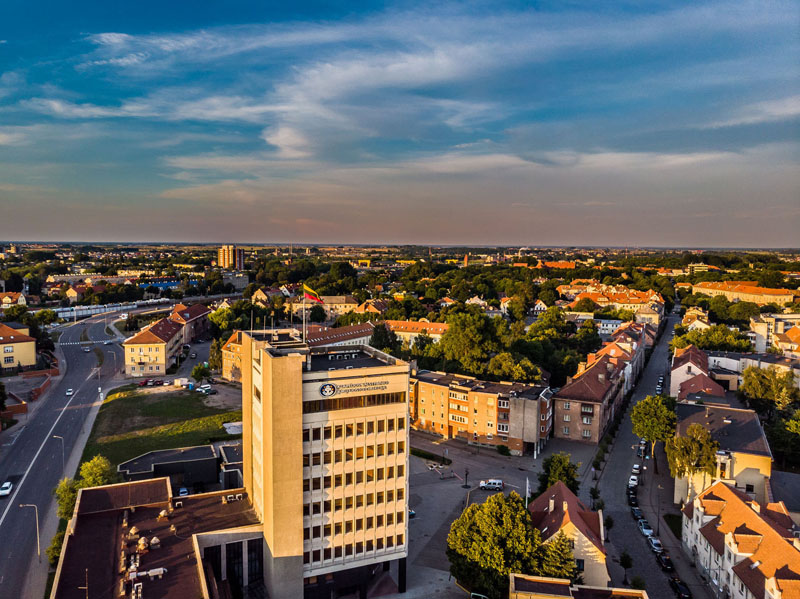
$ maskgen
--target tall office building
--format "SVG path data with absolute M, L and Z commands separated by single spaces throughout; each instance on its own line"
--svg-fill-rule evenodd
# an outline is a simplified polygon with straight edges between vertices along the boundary
M 244 270 L 244 250 L 233 245 L 224 245 L 219 248 L 217 263 L 219 267 L 227 269 L 238 270 Z
M 407 541 L 409 364 L 367 346 L 309 349 L 294 329 L 242 334 L 243 444 L 244 483 L 258 519 L 262 522 L 265 545 L 264 581 L 269 597 L 328 597 L 356 591 L 365 599 L 368 583 L 398 560 L 398 590 L 405 591 Z

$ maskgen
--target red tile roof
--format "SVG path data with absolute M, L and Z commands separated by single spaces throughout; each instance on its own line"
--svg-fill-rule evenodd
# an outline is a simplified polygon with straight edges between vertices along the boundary
M 182 304 L 177 304 L 173 310 L 169 318 L 174 321 L 184 324 L 201 317 L 206 316 L 211 313 L 211 310 L 206 306 L 202 304 L 193 304 L 189 306 Z
M 679 401 L 684 400 L 688 395 L 698 393 L 704 393 L 718 397 L 724 397 L 725 391 L 723 387 L 704 373 L 700 373 L 680 384 L 678 398 Z
M 423 321 L 386 320 L 385 323 L 388 328 L 394 332 L 413 333 L 419 334 L 425 332 L 429 335 L 442 335 L 448 330 L 449 325 L 445 323 L 435 323 Z
M 558 391 L 556 397 L 563 399 L 601 403 L 603 402 L 608 392 L 614 385 L 613 379 L 618 375 L 618 366 L 608 355 L 603 355 L 592 363 L 582 372 L 578 374 Z
M 123 343 L 123 345 L 157 344 L 162 343 L 167 343 L 183 329 L 183 325 L 167 318 L 163 318 L 149 327 L 127 339 Z
M 703 372 L 708 373 L 709 368 L 708 363 L 708 357 L 706 353 L 693 345 L 680 349 L 676 349 L 672 364 L 671 371 L 688 363 L 691 363 L 699 368 Z
M 542 539 L 546 541 L 564 528 L 570 522 L 593 544 L 605 554 L 605 550 L 601 535 L 600 513 L 589 510 L 569 489 L 562 481 L 558 481 L 537 497 L 528 507 L 531 514 L 532 523 L 542 534 Z M 550 508 L 551 499 L 553 506 L 552 512 Z
M 317 347 L 364 337 L 371 336 L 375 325 L 371 322 L 366 323 L 334 328 L 330 327 L 315 327 L 308 330 L 306 338 L 307 342 L 310 347 Z
M 22 343 L 29 342 L 35 342 L 34 338 L 24 334 L 0 322 L 0 344 Z

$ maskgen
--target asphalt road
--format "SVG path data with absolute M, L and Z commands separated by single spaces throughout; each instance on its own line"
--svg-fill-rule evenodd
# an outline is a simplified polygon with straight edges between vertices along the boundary
M 11 496 L 0 499 L 0 599 L 19 597 L 29 567 L 47 568 L 45 550 L 51 539 L 41 538 L 41 566 L 37 560 L 37 542 L 35 513 L 33 508 L 19 508 L 20 504 L 30 504 L 38 506 L 40 526 L 53 499 L 52 491 L 64 474 L 62 464 L 62 443 L 52 435 L 63 436 L 64 452 L 68 459 L 89 413 L 91 404 L 98 399 L 98 387 L 107 384 L 113 374 L 115 359 L 118 366 L 122 366 L 122 350 L 118 344 L 104 345 L 103 341 L 111 338 L 106 334 L 104 320 L 101 315 L 67 327 L 59 340 L 66 364 L 66 371 L 60 381 L 52 387 L 29 421 L 16 426 L 24 426 L 11 445 L 0 448 L 0 481 L 10 480 L 14 482 L 14 489 Z M 99 348 L 104 352 L 105 358 L 98 377 L 97 367 L 98 359 L 94 351 L 84 352 L 84 347 Z M 80 345 L 80 337 L 85 329 L 90 341 Z M 68 388 L 74 389 L 74 395 L 69 397 L 65 395 Z

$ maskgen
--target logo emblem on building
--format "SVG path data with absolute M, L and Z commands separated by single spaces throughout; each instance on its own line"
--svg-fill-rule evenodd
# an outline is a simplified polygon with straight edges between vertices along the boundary
M 331 383 L 326 383 L 321 386 L 319 392 L 324 397 L 331 397 L 335 394 L 337 389 L 335 385 Z

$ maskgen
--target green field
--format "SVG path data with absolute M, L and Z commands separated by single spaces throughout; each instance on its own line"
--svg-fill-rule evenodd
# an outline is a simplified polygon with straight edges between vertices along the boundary
M 127 385 L 111 391 L 100 409 L 91 434 L 83 453 L 82 463 L 101 453 L 115 465 L 152 450 L 207 444 L 211 441 L 236 437 L 226 433 L 222 424 L 241 420 L 241 411 L 228 411 L 206 406 L 202 395 L 184 390 L 167 391 L 162 393 L 144 393 L 135 385 Z

